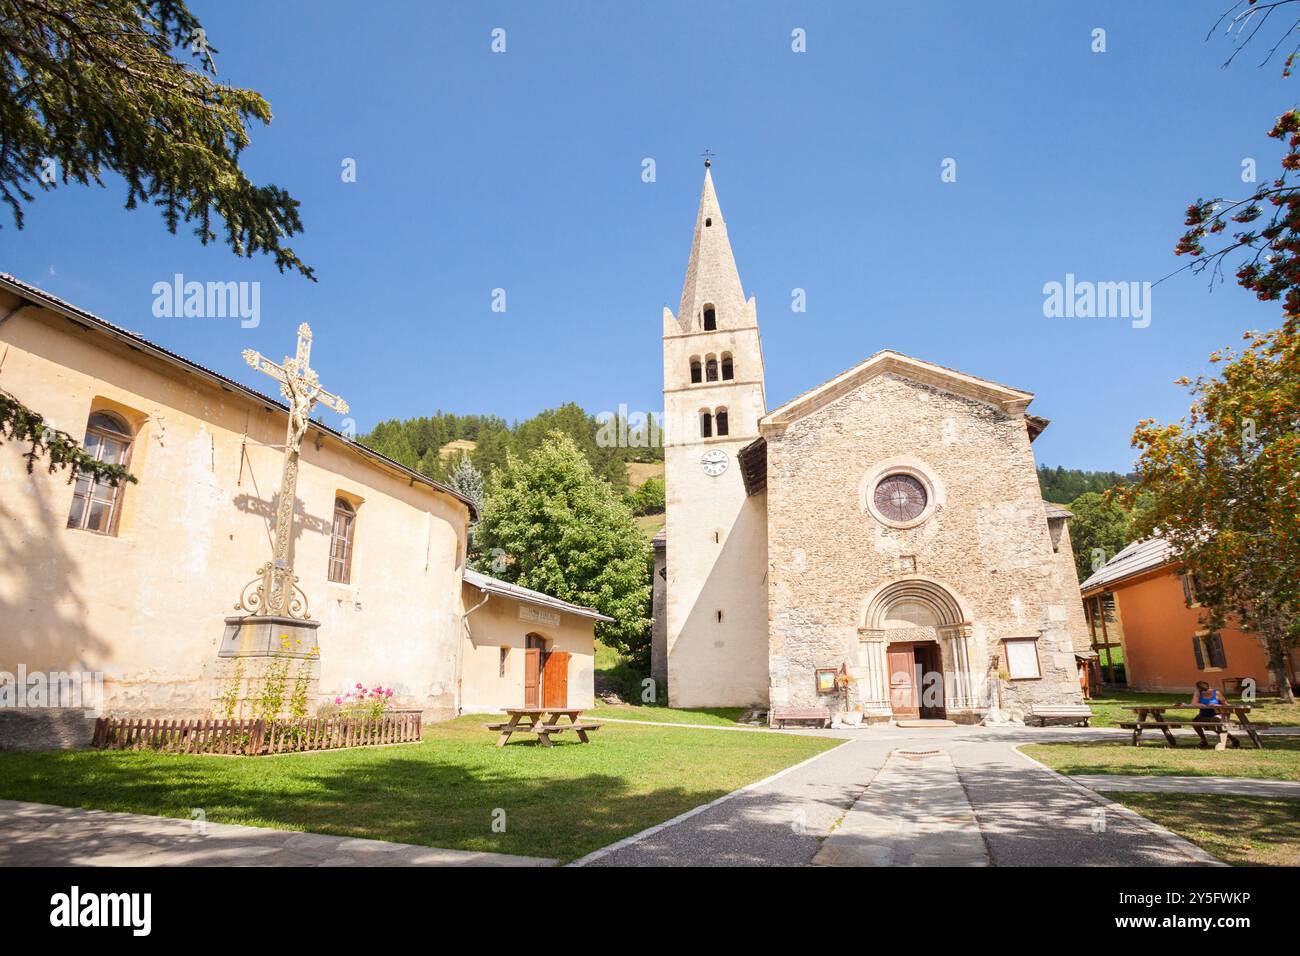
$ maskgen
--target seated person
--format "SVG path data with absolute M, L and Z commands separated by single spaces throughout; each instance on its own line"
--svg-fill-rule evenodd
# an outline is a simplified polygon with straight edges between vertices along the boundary
M 1216 721 L 1221 719 L 1220 715 L 1217 710 L 1213 709 L 1215 705 L 1225 705 L 1226 701 L 1223 696 L 1217 689 L 1211 690 L 1207 681 L 1197 681 L 1196 686 L 1196 692 L 1190 704 L 1201 708 L 1198 712 L 1195 719 L 1199 721 Z

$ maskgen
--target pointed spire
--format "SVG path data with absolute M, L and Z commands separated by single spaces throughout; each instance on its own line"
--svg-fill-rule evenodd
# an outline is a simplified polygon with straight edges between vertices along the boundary
M 715 311 L 718 330 L 749 325 L 743 290 L 712 179 L 709 160 L 706 156 L 706 168 L 683 290 L 677 318 L 683 331 L 698 331 L 703 329 L 703 310 L 706 305 L 712 306 Z

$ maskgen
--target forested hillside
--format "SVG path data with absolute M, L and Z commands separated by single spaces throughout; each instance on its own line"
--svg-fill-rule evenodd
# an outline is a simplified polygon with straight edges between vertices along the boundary
M 1089 471 L 1039 465 L 1038 474 L 1042 496 L 1045 500 L 1064 505 L 1068 505 L 1081 495 L 1090 492 L 1102 493 L 1118 484 L 1129 482 L 1130 477 L 1119 473 L 1106 471 Z
M 630 423 L 593 416 L 574 403 L 568 403 L 511 425 L 496 416 L 460 415 L 439 411 L 432 416 L 381 422 L 371 432 L 357 437 L 360 442 L 432 478 L 443 481 L 465 452 L 476 469 L 486 477 L 505 465 L 507 454 L 525 455 L 540 447 L 549 432 L 559 430 L 570 437 L 587 459 L 596 475 L 608 481 L 619 494 L 629 490 L 628 463 L 662 461 L 662 445 L 635 416 Z

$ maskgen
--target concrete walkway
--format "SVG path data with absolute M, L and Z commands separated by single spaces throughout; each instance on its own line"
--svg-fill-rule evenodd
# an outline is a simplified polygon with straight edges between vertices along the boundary
M 1242 778 L 1207 776 L 1111 775 L 1074 775 L 1069 778 L 1095 791 L 1122 792 L 1163 792 L 1167 793 L 1240 795 L 1294 799 L 1300 799 L 1300 782 L 1274 780 L 1258 778 Z
M 69 808 L 0 799 L 0 867 L 39 866 L 554 866 L 554 860 L 479 852 L 462 851 L 283 830 L 192 821 L 133 814 Z
M 1063 728 L 974 727 L 920 728 L 874 727 L 868 730 L 787 732 L 836 737 L 849 741 L 791 772 L 678 821 L 627 839 L 578 861 L 578 865 L 819 865 L 876 863 L 948 865 L 1167 866 L 1214 865 L 1215 859 L 1188 841 L 1030 759 L 1015 749 L 1017 744 L 1096 740 L 1096 732 Z M 940 750 L 942 755 L 912 762 L 890 757 L 896 750 Z M 941 860 L 943 845 L 951 844 L 952 856 Z
M 892 753 L 865 792 L 825 840 L 811 863 L 826 866 L 988 866 L 992 863 L 972 807 L 966 795 L 951 757 L 945 751 L 919 756 L 898 749 Z

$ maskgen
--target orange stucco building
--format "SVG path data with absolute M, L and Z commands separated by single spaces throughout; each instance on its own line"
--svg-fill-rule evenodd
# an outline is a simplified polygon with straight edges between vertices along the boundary
M 1080 586 L 1094 649 L 1099 652 L 1101 677 L 1109 683 L 1125 678 L 1131 690 L 1190 692 L 1200 679 L 1227 693 L 1238 694 L 1243 680 L 1252 679 L 1262 694 L 1277 688 L 1282 677 L 1270 671 L 1265 647 L 1254 633 L 1227 626 L 1214 634 L 1202 623 L 1200 605 L 1195 602 L 1195 588 L 1162 539 L 1153 539 L 1129 544 Z M 1293 681 L 1296 667 L 1294 652 L 1286 679 Z

